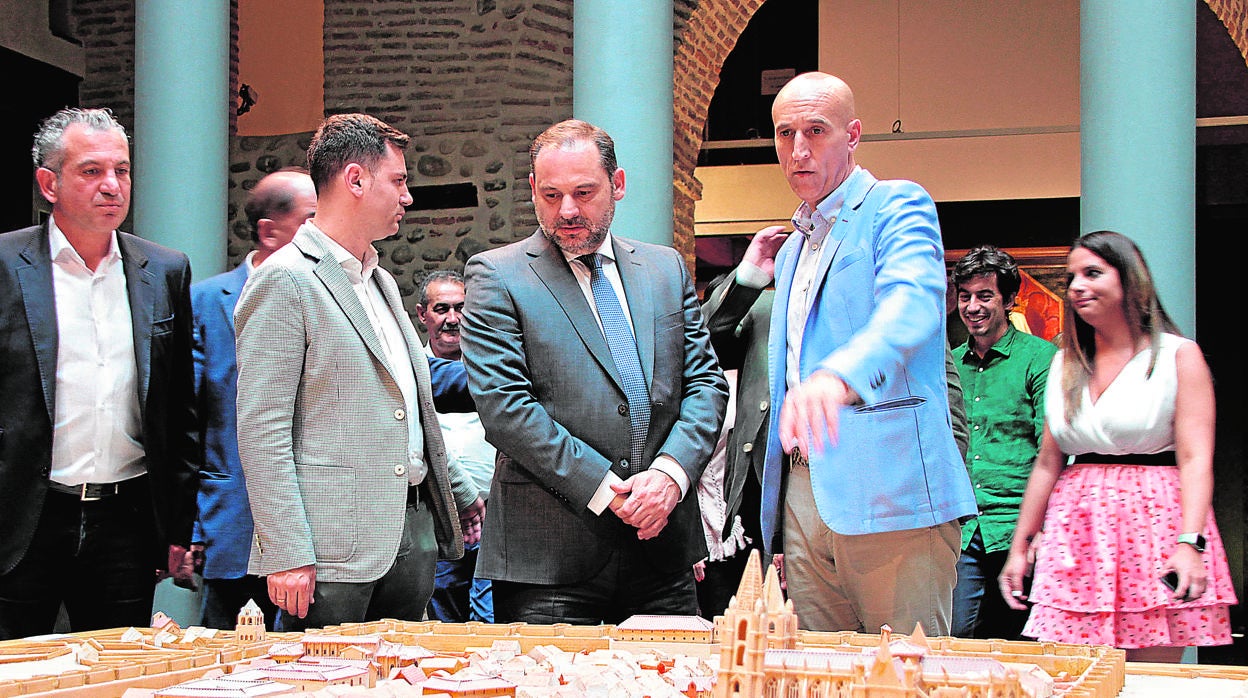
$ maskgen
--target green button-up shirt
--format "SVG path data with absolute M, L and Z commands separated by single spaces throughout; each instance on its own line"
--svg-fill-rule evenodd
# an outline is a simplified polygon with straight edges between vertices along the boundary
M 962 543 L 964 550 L 976 530 L 981 530 L 986 552 L 1007 551 L 1017 521 L 1023 494 L 1036 456 L 1043 431 L 1045 388 L 1051 361 L 1058 348 L 1044 339 L 1021 332 L 1009 325 L 1005 334 L 988 351 L 982 360 L 970 349 L 969 341 L 953 350 L 962 384 L 970 433 L 970 443 L 966 460 L 979 511 L 978 518 L 964 525 Z

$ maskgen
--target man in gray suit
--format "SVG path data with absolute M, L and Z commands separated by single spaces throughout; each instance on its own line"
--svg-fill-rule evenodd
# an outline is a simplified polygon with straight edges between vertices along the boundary
M 330 117 L 315 132 L 308 151 L 309 169 L 317 191 L 318 210 L 290 242 L 250 275 L 237 306 L 238 401 L 239 451 L 256 528 L 248 573 L 267 576 L 270 598 L 280 607 L 279 629 L 292 630 L 384 618 L 420 620 L 431 592 L 436 557 L 461 557 L 464 544 L 456 504 L 467 518 L 479 517 L 482 506 L 473 482 L 448 465 L 432 398 L 438 389 L 463 388 L 462 368 L 454 379 L 431 372 L 417 334 L 404 309 L 393 277 L 377 265 L 378 255 L 371 243 L 396 233 L 410 199 L 403 151 L 409 137 L 368 115 L 349 114 Z M 455 362 L 442 362 L 442 372 L 454 373 Z
M 692 565 L 706 555 L 695 497 L 691 491 L 714 448 L 726 405 L 727 384 L 714 358 L 685 261 L 671 248 L 624 240 L 610 233 L 615 204 L 625 193 L 625 172 L 617 167 L 613 142 L 603 130 L 581 121 L 565 121 L 544 131 L 530 147 L 530 183 L 541 230 L 525 240 L 474 256 L 466 265 L 467 297 L 460 337 L 472 391 L 489 441 L 499 449 L 476 574 L 493 580 L 496 622 L 617 623 L 634 614 L 694 614 L 697 610 Z

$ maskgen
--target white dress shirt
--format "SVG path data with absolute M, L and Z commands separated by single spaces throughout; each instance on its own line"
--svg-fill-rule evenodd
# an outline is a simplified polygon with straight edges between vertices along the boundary
M 596 252 L 602 256 L 602 272 L 613 288 L 635 337 L 636 333 L 622 280 L 615 260 L 611 234 L 609 232 Z M 591 286 L 591 271 L 578 259 L 578 255 L 561 250 L 579 284 L 581 290 L 594 314 L 601 332 L 603 324 L 598 316 Z M 690 485 L 688 476 L 676 461 L 666 454 L 659 454 L 650 466 L 666 474 L 673 479 L 678 486 L 681 500 L 685 497 Z M 616 495 L 610 486 L 624 481 L 612 471 L 609 471 L 589 502 L 588 508 L 596 514 L 601 514 Z
M 138 377 L 132 322 L 126 282 L 116 232 L 112 233 L 108 252 L 93 272 L 52 219 L 49 223 L 50 249 L 58 338 L 51 480 L 66 485 L 118 482 L 146 474 L 138 395 Z
M 794 229 L 804 238 L 790 290 L 786 323 L 787 333 L 786 384 L 790 390 L 800 384 L 800 355 L 806 321 L 818 290 L 815 286 L 815 275 L 826 247 L 825 242 L 835 223 L 844 202 L 845 186 L 844 182 L 812 209 L 805 201 L 800 205 L 793 218 Z
M 409 433 L 408 450 L 409 463 L 408 474 L 409 485 L 419 484 L 426 476 L 427 467 L 424 458 L 424 435 L 419 414 L 416 380 L 407 343 L 395 316 L 373 277 L 380 261 L 375 249 L 370 245 L 362 262 L 309 221 L 304 224 L 321 232 L 335 258 L 345 271 L 368 316 L 375 333 L 382 345 L 388 366 L 404 398 Z M 374 397 L 362 395 L 357 398 L 365 401 Z

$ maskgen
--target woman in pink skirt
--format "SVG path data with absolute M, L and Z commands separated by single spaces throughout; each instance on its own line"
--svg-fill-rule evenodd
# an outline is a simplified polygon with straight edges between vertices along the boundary
M 1179 661 L 1185 646 L 1230 644 L 1228 606 L 1236 602 L 1224 550 L 1212 513 L 1215 398 L 1210 373 L 1198 344 L 1181 336 L 1160 305 L 1148 268 L 1135 244 L 1123 235 L 1103 230 L 1077 239 L 1068 257 L 1068 289 L 1062 350 L 1053 358 L 1046 395 L 1046 429 L 1026 490 L 1008 561 L 999 579 L 1006 602 L 1020 611 L 1029 600 L 1033 608 L 1023 635 L 1041 640 L 1106 645 L 1127 649 L 1129 661 Z M 1024 578 L 1030 571 L 1034 552 L 1034 585 L 1029 596 L 1024 594 Z

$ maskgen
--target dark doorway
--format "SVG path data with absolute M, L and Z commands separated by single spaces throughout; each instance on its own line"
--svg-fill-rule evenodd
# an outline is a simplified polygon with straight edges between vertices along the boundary
M 14 230 L 37 222 L 34 203 L 40 198 L 34 182 L 31 152 L 33 135 L 40 121 L 62 107 L 78 105 L 79 77 L 0 46 L 0 75 L 4 75 L 9 86 L 6 98 L 0 101 L 0 162 L 5 164 L 0 195 L 0 231 Z

